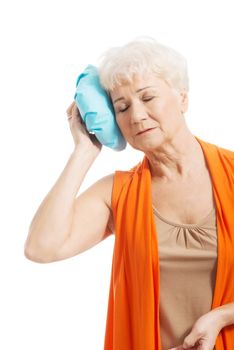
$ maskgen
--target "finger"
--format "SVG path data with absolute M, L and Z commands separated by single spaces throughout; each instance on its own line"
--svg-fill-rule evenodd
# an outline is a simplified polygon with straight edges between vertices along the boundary
M 183 345 L 179 345 L 181 346 L 171 348 L 167 350 L 185 350 L 185 348 L 184 349 Z M 194 347 L 188 347 L 190 348 L 186 348 L 188 350 L 196 350 L 196 348 Z
M 75 101 L 73 101 L 66 111 L 67 115 L 71 116 L 70 115 L 72 114 L 72 110 L 75 104 Z
M 192 331 L 184 340 L 183 347 L 184 349 L 188 349 L 192 348 L 190 349 L 196 348 L 196 345 L 199 340 L 200 336 L 196 333 L 198 332 Z
M 72 115 L 80 116 L 80 113 L 78 108 L 76 104 L 74 104 L 72 108 Z
M 78 108 L 75 102 L 73 103 L 72 103 L 70 107 L 67 110 L 67 119 L 69 123 L 74 120 L 74 122 L 78 122 L 82 124 L 84 124 L 84 123 Z

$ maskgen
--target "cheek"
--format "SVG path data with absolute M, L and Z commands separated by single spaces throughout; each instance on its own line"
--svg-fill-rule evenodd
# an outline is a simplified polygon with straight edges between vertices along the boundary
M 162 102 L 159 109 L 160 113 L 166 117 L 167 115 L 167 119 L 170 120 L 175 119 L 173 118 L 177 117 L 178 112 L 180 111 L 179 106 L 177 99 L 173 98 L 167 99 L 169 100 L 162 101 Z
M 122 124 L 123 124 L 121 121 L 117 116 L 116 118 L 116 122 L 122 134 L 124 135 L 124 129 Z
M 116 118 L 116 121 L 119 128 L 121 132 L 126 140 L 129 139 L 131 133 L 130 132 L 130 128 L 128 126 L 126 118 L 125 119 L 123 118 Z
M 121 127 L 120 119 L 115 115 L 115 120 L 118 126 Z
M 121 131 L 125 128 L 126 128 L 126 124 L 125 126 L 126 123 L 123 118 L 116 117 L 116 122 L 119 127 Z

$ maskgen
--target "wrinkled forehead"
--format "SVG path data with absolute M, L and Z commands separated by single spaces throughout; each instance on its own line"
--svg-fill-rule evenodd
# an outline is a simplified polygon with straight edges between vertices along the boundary
M 113 90 L 109 92 L 109 94 L 113 102 L 122 97 L 129 94 L 135 94 L 147 89 L 154 89 L 161 90 L 162 92 L 163 88 L 164 90 L 166 85 L 168 88 L 168 83 L 163 79 L 159 77 L 152 73 L 149 73 L 145 74 L 136 74 L 130 79 L 132 80 L 123 80 L 113 88 Z

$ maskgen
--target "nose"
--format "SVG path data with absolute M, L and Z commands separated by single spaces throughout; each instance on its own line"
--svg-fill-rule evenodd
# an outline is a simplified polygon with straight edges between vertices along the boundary
M 130 120 L 132 124 L 140 122 L 143 120 L 145 120 L 148 118 L 148 114 L 144 105 L 140 100 L 132 102 L 132 103 L 131 107 L 129 111 L 130 115 Z

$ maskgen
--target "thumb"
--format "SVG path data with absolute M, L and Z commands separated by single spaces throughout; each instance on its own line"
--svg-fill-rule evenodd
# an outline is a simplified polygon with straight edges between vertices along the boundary
M 199 336 L 197 332 L 194 330 L 192 330 L 189 334 L 184 340 L 183 345 L 183 349 L 189 349 L 195 346 L 196 342 L 199 340 Z

